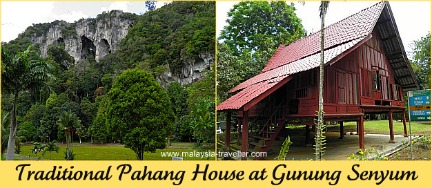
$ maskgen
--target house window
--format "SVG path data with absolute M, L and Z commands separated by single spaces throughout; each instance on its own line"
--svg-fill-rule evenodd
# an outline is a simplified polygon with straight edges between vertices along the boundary
M 303 89 L 296 90 L 296 98 L 304 98 L 308 97 L 308 93 L 307 90 L 308 92 L 307 88 L 303 88 Z
M 373 89 L 379 91 L 381 90 L 381 76 L 379 75 L 379 71 L 373 71 L 372 73 L 373 81 L 372 86 L 373 84 Z
M 393 94 L 394 100 L 398 101 L 399 100 L 399 96 L 398 87 L 397 85 L 393 85 Z

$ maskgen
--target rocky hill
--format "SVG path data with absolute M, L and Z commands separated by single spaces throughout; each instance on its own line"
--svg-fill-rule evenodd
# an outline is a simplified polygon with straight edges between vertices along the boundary
M 99 62 L 110 53 L 121 61 L 116 64 L 125 64 L 122 69 L 135 67 L 144 62 L 160 83 L 164 85 L 173 82 L 178 82 L 182 84 L 189 84 L 200 79 L 201 72 L 214 62 L 214 5 L 209 3 L 189 3 L 173 2 L 153 11 L 148 12 L 142 15 L 138 15 L 117 10 L 103 13 L 94 18 L 81 19 L 73 23 L 63 21 L 35 24 L 29 27 L 14 40 L 3 45 L 10 49 L 18 48 L 14 51 L 20 51 L 30 44 L 38 45 L 41 57 L 45 58 L 49 56 L 49 48 L 54 45 L 62 47 L 74 60 L 62 66 L 69 68 L 90 58 Z
M 91 55 L 98 61 L 106 55 L 119 49 L 119 42 L 127 35 L 128 31 L 132 26 L 138 15 L 127 13 L 117 10 L 105 12 L 99 15 L 95 18 L 81 19 L 73 23 L 68 23 L 64 21 L 55 21 L 50 23 L 40 24 L 36 24 L 30 27 L 22 34 L 17 39 L 24 38 L 29 35 L 31 42 L 40 44 L 40 53 L 42 57 L 47 57 L 48 47 L 54 43 L 64 45 L 65 51 L 74 58 L 75 62 L 85 59 Z

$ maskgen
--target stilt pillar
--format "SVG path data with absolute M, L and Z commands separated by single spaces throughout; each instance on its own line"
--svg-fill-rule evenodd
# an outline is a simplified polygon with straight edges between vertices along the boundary
M 306 140 L 305 143 L 307 147 L 308 142 L 309 144 L 310 136 L 310 130 L 309 125 L 306 125 L 305 130 L 306 128 Z
M 231 125 L 231 111 L 229 111 L 227 112 L 226 121 L 226 128 L 225 132 L 226 136 L 225 142 L 226 150 L 228 153 L 230 150 L 230 141 Z
M 362 115 L 361 114 L 360 119 L 358 123 L 358 127 L 359 143 L 359 148 L 363 150 L 365 149 L 364 140 L 364 134 L 365 136 L 364 129 L 364 116 Z
M 394 138 L 393 122 L 392 111 L 389 111 L 388 116 L 389 121 L 390 137 L 389 143 L 395 143 Z
M 356 124 L 356 135 L 358 135 L 359 131 L 359 121 L 357 121 Z
M 406 122 L 406 111 L 405 109 L 402 113 L 402 118 L 404 129 L 404 137 L 408 137 L 407 129 Z
M 339 139 L 343 139 L 344 137 L 344 132 L 343 121 L 340 121 L 340 135 Z
M 242 154 L 246 154 L 248 149 L 248 145 L 249 141 L 248 136 L 248 119 L 249 119 L 248 115 L 248 111 L 243 111 L 242 128 L 241 127 L 242 133 L 242 144 L 241 148 Z M 242 160 L 246 160 L 246 157 L 248 156 L 242 156 Z

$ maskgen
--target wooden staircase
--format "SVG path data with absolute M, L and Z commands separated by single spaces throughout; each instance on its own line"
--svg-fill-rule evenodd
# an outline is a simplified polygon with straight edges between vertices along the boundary
M 249 132 L 249 151 L 267 152 L 272 145 L 276 139 L 281 130 L 285 127 L 285 119 L 283 118 L 284 112 L 283 105 L 284 101 L 281 101 L 276 108 L 272 109 L 263 109 L 263 111 L 267 111 L 267 114 L 271 114 L 265 118 L 259 118 L 251 124 Z

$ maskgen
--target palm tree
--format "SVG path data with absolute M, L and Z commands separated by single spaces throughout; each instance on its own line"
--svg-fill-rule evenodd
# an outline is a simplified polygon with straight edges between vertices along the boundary
M 328 1 L 321 1 L 320 7 L 321 29 L 321 59 L 319 69 L 319 103 L 318 114 L 317 131 L 315 139 L 316 140 L 315 147 L 315 154 L 316 160 L 321 160 L 321 159 L 324 154 L 325 137 L 324 134 L 323 136 L 325 127 L 324 123 L 323 114 L 324 116 L 323 101 L 324 69 L 324 35 L 325 17 L 330 2 Z
M 52 157 L 51 153 L 54 151 L 58 153 L 59 149 L 60 148 L 56 145 L 56 141 L 54 140 L 55 141 L 51 141 L 45 144 L 43 147 L 44 148 L 43 151 L 42 155 L 43 155 L 48 151 L 50 154 L 50 159 L 51 161 Z
M 14 150 L 16 137 L 17 127 L 17 122 L 16 118 L 17 114 L 17 105 L 19 94 L 24 91 L 30 90 L 35 88 L 39 88 L 47 79 L 49 75 L 48 72 L 48 66 L 46 62 L 42 61 L 32 61 L 29 57 L 31 51 L 30 48 L 32 47 L 28 47 L 26 51 L 20 52 L 14 56 L 8 53 L 4 50 L 2 50 L 2 66 L 1 70 L 2 74 L 2 92 L 7 93 L 12 95 L 12 101 L 13 105 L 11 115 L 10 124 L 10 128 L 7 151 L 6 156 L 6 160 L 13 160 L 14 156 Z
M 57 121 L 57 125 L 59 126 L 59 130 L 64 130 L 65 132 L 67 148 L 70 148 L 70 145 L 72 141 L 72 132 L 81 125 L 81 122 L 75 113 L 71 112 L 71 110 L 67 111 L 65 111 L 59 118 Z

